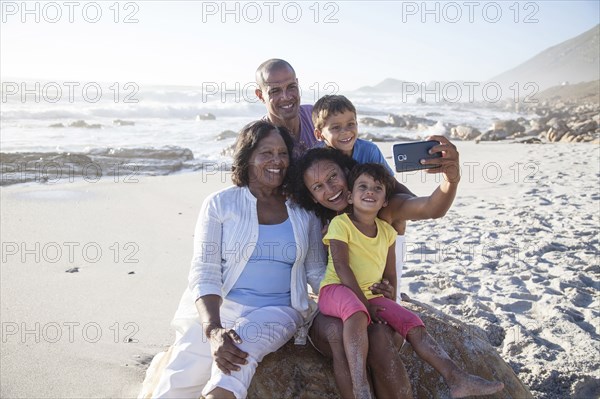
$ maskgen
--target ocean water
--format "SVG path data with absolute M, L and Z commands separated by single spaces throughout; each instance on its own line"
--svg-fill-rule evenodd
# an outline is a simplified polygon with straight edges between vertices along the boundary
M 117 157 L 120 164 L 138 162 L 144 165 L 143 174 L 166 174 L 180 171 L 197 169 L 207 162 L 227 163 L 231 160 L 222 152 L 235 142 L 235 134 L 230 133 L 221 138 L 221 133 L 228 130 L 236 132 L 247 123 L 260 118 L 265 114 L 265 107 L 250 93 L 215 95 L 203 95 L 201 88 L 185 87 L 154 87 L 116 92 L 105 87 L 101 97 L 83 96 L 81 91 L 75 91 L 72 97 L 64 89 L 60 96 L 42 86 L 39 91 L 25 96 L 3 94 L 0 116 L 0 148 L 3 166 L 2 173 L 19 170 L 14 163 L 29 162 L 33 159 L 53 159 L 57 162 L 66 162 L 58 155 L 66 153 L 88 154 L 93 162 L 98 154 Z M 369 138 L 389 140 L 400 136 L 412 139 L 419 139 L 430 134 L 443 133 L 442 123 L 469 125 L 484 131 L 490 127 L 494 119 L 515 119 L 523 115 L 481 105 L 450 103 L 419 104 L 414 101 L 407 101 L 397 94 L 378 94 L 350 92 L 345 94 L 357 107 L 359 120 L 366 116 L 386 120 L 388 114 L 411 115 L 439 121 L 438 125 L 420 131 L 391 127 L 358 126 L 360 134 L 369 133 Z M 198 116 L 210 113 L 215 116 L 215 120 L 204 120 Z M 302 103 L 312 103 L 317 99 L 305 95 Z M 193 159 L 188 152 L 184 155 L 176 149 L 190 149 Z M 26 165 L 23 169 L 30 170 L 32 165 Z M 171 166 L 164 168 L 165 162 Z

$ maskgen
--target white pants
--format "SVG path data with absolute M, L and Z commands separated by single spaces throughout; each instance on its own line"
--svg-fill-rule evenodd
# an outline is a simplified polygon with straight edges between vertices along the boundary
M 160 398 L 199 398 L 201 394 L 206 395 L 217 387 L 230 391 L 238 398 L 245 398 L 257 366 L 264 356 L 277 350 L 292 338 L 297 329 L 302 323 L 302 316 L 294 308 L 276 306 L 259 308 L 241 305 L 225 299 L 220 309 L 221 321 L 224 328 L 233 328 L 242 339 L 242 343 L 237 345 L 243 351 L 248 352 L 247 365 L 240 365 L 240 371 L 235 371 L 228 375 L 221 372 L 213 361 L 209 343 L 199 322 L 194 323 L 187 332 L 175 342 L 171 356 L 154 392 L 153 397 Z

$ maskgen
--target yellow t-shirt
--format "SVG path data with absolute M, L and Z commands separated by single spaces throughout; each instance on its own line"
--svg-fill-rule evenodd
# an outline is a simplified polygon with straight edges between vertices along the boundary
M 329 245 L 329 241 L 333 239 L 347 243 L 349 248 L 349 263 L 359 285 L 368 300 L 382 295 L 374 295 L 368 288 L 373 284 L 381 281 L 385 268 L 389 247 L 395 242 L 397 233 L 391 225 L 376 217 L 377 235 L 372 238 L 366 236 L 355 227 L 346 213 L 333 218 L 329 226 L 328 231 L 323 240 L 324 245 Z M 332 284 L 342 284 L 336 272 L 331 255 L 329 250 L 328 263 L 324 277 L 319 288 Z

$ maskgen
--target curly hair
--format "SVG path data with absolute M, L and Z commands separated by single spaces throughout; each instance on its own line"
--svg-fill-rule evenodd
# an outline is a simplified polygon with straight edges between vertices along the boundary
M 386 191 L 384 200 L 389 201 L 394 191 L 395 183 L 395 179 L 383 165 L 376 163 L 365 163 L 355 165 L 347 176 L 348 186 L 351 192 L 353 190 L 354 184 L 357 178 L 364 174 L 368 175 L 375 181 L 384 185 Z
M 269 122 L 263 120 L 259 120 L 250 123 L 243 127 L 240 132 L 236 141 L 232 167 L 232 180 L 235 185 L 240 187 L 249 185 L 250 180 L 249 171 L 250 166 L 249 161 L 253 152 L 261 140 L 270 134 L 274 130 L 280 134 L 284 141 L 286 146 L 291 160 L 294 143 L 289 131 L 284 127 L 278 127 Z M 284 180 L 284 187 L 287 182 L 289 177 L 289 171 Z
M 338 165 L 346 174 L 353 168 L 356 163 L 353 159 L 345 155 L 341 151 L 331 148 L 313 148 L 307 152 L 297 161 L 292 169 L 291 178 L 292 183 L 288 187 L 288 195 L 296 202 L 305 209 L 315 211 L 315 213 L 323 222 L 335 216 L 336 212 L 327 208 L 320 204 L 315 202 L 313 197 L 308 188 L 304 182 L 304 174 L 309 168 L 317 162 L 325 160 L 330 161 Z

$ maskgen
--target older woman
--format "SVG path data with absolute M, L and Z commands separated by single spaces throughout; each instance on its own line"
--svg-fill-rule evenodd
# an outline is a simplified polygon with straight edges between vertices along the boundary
M 298 341 L 303 341 L 316 306 L 308 299 L 307 282 L 316 288 L 322 275 L 325 259 L 320 240 L 320 224 L 314 215 L 287 201 L 282 189 L 286 179 L 293 143 L 287 130 L 264 121 L 256 121 L 243 128 L 237 140 L 233 164 L 233 186 L 213 194 L 204 201 L 196 227 L 193 256 L 188 286 L 174 320 L 178 335 L 167 365 L 152 397 L 172 397 L 241 398 L 245 397 L 258 363 L 268 354 L 277 350 L 295 335 Z
M 308 151 L 298 163 L 294 196 L 299 203 L 306 208 L 315 211 L 325 225 L 333 216 L 348 210 L 348 187 L 346 175 L 355 162 L 334 149 L 319 148 Z M 491 394 L 504 388 L 501 382 L 488 381 L 461 370 L 457 365 L 428 333 L 425 328 L 412 329 L 406 339 L 421 358 L 435 368 L 444 378 L 449 386 L 452 398 Z M 384 398 L 412 398 L 412 393 L 406 372 L 392 344 L 391 328 L 371 325 L 369 332 L 369 356 L 367 360 L 371 369 L 376 397 Z M 455 190 L 448 189 L 447 184 L 457 184 L 460 179 L 458 164 L 458 153 L 453 145 L 444 137 L 434 136 L 442 144 L 432 149 L 443 153 L 443 158 L 425 161 L 441 165 L 440 171 L 444 174 L 445 182 L 429 197 L 413 198 L 409 201 L 417 201 L 428 209 L 422 213 L 422 218 L 443 216 L 454 198 Z M 337 319 L 320 314 L 315 318 L 310 335 L 312 340 L 320 351 L 333 357 L 337 385 L 344 395 L 351 397 L 352 393 L 347 363 L 339 353 L 345 351 L 339 341 L 331 338 L 333 336 L 341 336 L 341 322 Z M 385 282 L 371 288 L 393 300 L 395 288 Z M 389 222 L 394 218 L 394 203 L 390 204 L 380 212 L 379 217 Z M 323 337 L 323 330 L 328 330 L 329 336 Z

